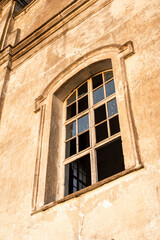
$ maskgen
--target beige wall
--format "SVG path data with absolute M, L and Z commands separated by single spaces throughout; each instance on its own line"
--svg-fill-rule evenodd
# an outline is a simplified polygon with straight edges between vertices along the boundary
M 98 0 L 75 16 L 73 19 L 63 25 L 39 44 L 23 55 L 16 58 L 13 52 L 11 70 L 2 111 L 0 126 L 0 197 L 0 239 L 7 240 L 39 240 L 43 239 L 70 240 L 148 240 L 152 239 L 159 240 L 160 236 L 160 181 L 159 122 L 160 112 L 159 103 L 160 99 L 159 95 L 160 85 L 159 81 L 160 35 L 159 24 L 160 0 L 142 0 L 138 1 L 114 0 L 107 4 L 105 0 Z M 35 168 L 36 161 L 40 119 L 40 111 L 34 114 L 35 106 L 35 99 L 42 94 L 45 88 L 51 83 L 53 84 L 45 100 L 46 108 L 40 172 L 38 200 L 38 209 L 43 206 L 45 186 L 45 179 L 49 142 L 52 96 L 55 88 L 61 85 L 61 81 L 65 81 L 74 75 L 81 68 L 85 68 L 89 61 L 98 61 L 101 55 L 115 58 L 115 66 L 120 67 L 116 70 L 119 106 L 123 106 L 124 100 L 121 81 L 124 77 L 124 70 L 120 63 L 120 55 L 110 47 L 96 55 L 96 49 L 109 45 L 122 45 L 130 40 L 133 42 L 135 53 L 124 60 L 129 93 L 128 99 L 132 114 L 131 118 L 138 159 L 145 167 L 105 184 L 79 196 L 58 204 L 44 211 L 31 215 Z M 12 22 L 12 30 L 21 29 L 20 41 L 47 20 L 56 14 L 73 1 L 42 1 L 35 1 L 29 9 L 19 14 Z M 0 65 L 1 87 L 5 81 L 6 67 Z M 132 151 L 125 145 L 125 156 L 132 156 Z M 60 176 L 57 183 L 63 186 L 63 180 Z M 61 190 L 55 190 L 62 196 Z M 95 55 L 88 55 L 95 50 Z M 62 174 L 61 167 L 57 173 Z M 1 57 L 4 51 L 0 51 Z M 123 136 L 125 140 L 125 131 Z M 122 123 L 123 118 L 121 113 Z
M 21 33 L 21 39 L 22 39 L 39 27 L 48 20 L 55 15 L 62 11 L 65 7 L 75 1 L 71 0 L 56 1 L 46 0 L 36 0 L 32 2 L 31 2 L 30 6 L 27 7 L 26 11 L 24 11 L 14 18 L 15 22 L 14 27 L 14 29 L 20 28 L 22 32 Z

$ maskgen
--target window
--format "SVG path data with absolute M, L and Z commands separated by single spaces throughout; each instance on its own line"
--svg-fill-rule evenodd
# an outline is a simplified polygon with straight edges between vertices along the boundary
M 134 53 L 132 42 L 128 42 L 121 46 L 104 46 L 88 53 L 84 57 L 77 60 L 55 77 L 46 87 L 42 93 L 35 101 L 35 112 L 40 111 L 40 121 L 36 163 L 32 204 L 33 211 L 39 211 L 38 209 L 45 209 L 95 188 L 143 167 L 138 152 L 138 144 L 136 134 L 136 127 L 134 121 L 134 114 L 131 105 L 130 95 L 124 62 L 126 58 L 130 56 Z
M 67 195 L 82 189 L 92 184 L 102 180 L 124 170 L 124 161 L 121 140 L 118 111 L 116 97 L 116 93 L 114 81 L 113 69 L 109 69 L 93 76 L 83 83 L 73 91 L 65 101 L 65 110 L 66 114 L 65 119 L 65 174 L 65 195 Z

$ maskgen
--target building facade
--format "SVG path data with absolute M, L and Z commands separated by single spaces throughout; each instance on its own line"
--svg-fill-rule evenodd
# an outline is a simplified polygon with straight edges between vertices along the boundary
M 160 0 L 145 1 L 127 0 L 35 0 L 29 1 L 23 0 L 0 0 L 0 185 L 0 219 L 1 223 L 0 232 L 0 239 L 7 240 L 39 240 L 43 239 L 64 240 L 160 240 L 160 146 L 159 142 L 160 94 L 159 66 L 160 58 Z

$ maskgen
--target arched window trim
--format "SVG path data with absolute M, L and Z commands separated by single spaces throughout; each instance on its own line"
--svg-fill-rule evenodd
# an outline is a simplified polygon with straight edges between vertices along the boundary
M 55 196 L 53 200 L 49 200 L 50 203 L 45 202 L 44 197 L 46 190 L 46 173 L 48 157 L 46 151 L 49 147 L 49 136 L 51 124 L 51 106 L 53 106 L 53 101 L 55 106 L 52 95 L 57 100 L 66 88 L 67 96 L 68 92 L 69 85 L 67 85 L 76 75 L 78 73 L 83 69 L 87 70 L 87 74 L 94 75 L 89 69 L 90 65 L 95 62 L 97 66 L 99 62 L 109 58 L 111 58 L 113 63 L 113 69 L 115 69 L 117 65 L 118 67 L 115 72 L 115 78 L 117 79 L 119 75 L 120 82 L 123 77 L 123 82 L 122 86 L 115 87 L 123 93 L 123 105 L 121 99 L 118 101 L 118 105 L 122 105 L 117 108 L 121 109 L 126 111 L 126 117 L 128 124 L 128 137 L 130 144 L 133 157 L 133 160 L 128 163 L 125 171 L 116 175 L 117 178 L 128 173 L 136 170 L 142 167 L 138 154 L 137 148 L 137 144 L 133 129 L 133 120 L 131 114 L 131 108 L 129 98 L 128 88 L 124 61 L 127 57 L 131 56 L 134 52 L 132 42 L 128 42 L 121 46 L 114 45 L 101 48 L 102 49 L 97 49 L 80 59 L 74 63 L 64 71 L 57 76 L 46 88 L 40 96 L 36 99 L 35 106 L 35 112 L 41 111 L 40 129 L 37 153 L 36 167 L 35 174 L 33 191 L 32 208 L 34 213 L 38 211 L 44 210 L 56 204 L 71 198 L 72 196 L 77 196 L 77 192 L 63 198 L 64 194 L 64 169 L 61 169 L 56 177 L 58 182 L 60 183 L 58 187 L 56 187 Z M 105 180 L 100 181 L 91 186 L 81 190 L 78 193 L 78 195 L 103 184 L 114 179 L 116 178 L 113 176 Z M 125 148 L 126 143 L 124 131 L 122 129 L 122 137 L 124 141 L 124 152 L 126 152 Z M 62 164 L 62 156 L 64 156 L 64 152 L 59 153 L 61 160 L 58 164 Z M 85 80 L 84 79 L 78 82 L 76 87 Z M 61 137 L 60 142 L 64 139 L 64 132 Z M 70 90 L 75 88 L 75 86 L 71 87 L 70 85 Z M 121 116 L 122 125 L 124 125 L 122 117 Z M 66 94 L 63 98 L 63 102 L 66 97 Z M 47 143 L 45 142 L 47 139 Z

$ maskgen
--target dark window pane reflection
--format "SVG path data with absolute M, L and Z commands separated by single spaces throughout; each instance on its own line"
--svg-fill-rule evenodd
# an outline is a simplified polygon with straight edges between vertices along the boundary
M 89 154 L 83 157 L 82 157 L 75 161 L 70 163 L 65 166 L 65 182 L 66 194 L 64 195 L 67 195 L 82 189 L 86 187 L 91 185 L 91 175 L 90 160 L 90 156 Z
M 121 139 L 119 139 L 112 142 L 97 150 L 97 158 L 98 176 L 98 181 L 102 180 L 106 178 L 124 170 L 124 161 L 123 154 L 122 150 Z
M 114 117 L 109 120 L 110 126 L 111 135 L 118 133 L 120 130 L 118 116 L 116 116 Z
M 104 105 L 100 106 L 100 107 L 95 109 L 94 111 L 95 115 L 95 124 L 96 124 L 106 119 L 106 112 L 105 105 Z
M 66 126 L 66 140 L 70 138 L 75 136 L 76 134 L 76 121 L 75 121 L 71 123 Z
M 114 98 L 114 99 L 110 101 L 107 103 L 108 109 L 108 116 L 110 117 L 117 113 L 118 112 L 117 107 L 116 98 Z
M 89 135 L 89 131 L 88 131 L 84 133 L 79 136 L 79 151 L 81 151 L 89 147 L 90 146 Z
M 75 154 L 76 152 L 76 138 L 75 138 L 71 140 L 66 143 L 66 152 L 65 157 L 67 158 Z
M 67 105 L 68 105 L 74 101 L 76 100 L 76 90 L 67 100 Z
M 100 74 L 92 78 L 93 89 L 94 89 L 99 86 L 103 83 L 102 76 L 102 74 Z
M 113 94 L 114 92 L 115 94 L 115 89 L 114 80 L 112 80 L 105 85 L 106 89 L 106 95 L 107 97 Z
M 88 89 L 87 88 L 87 82 L 83 84 L 78 90 L 78 98 L 82 97 L 83 95 L 87 93 Z
M 103 86 L 99 88 L 93 92 L 94 104 L 98 103 L 99 102 L 104 99 L 104 93 Z
M 104 77 L 105 81 L 107 81 L 112 78 L 113 78 L 113 71 L 109 71 L 104 73 Z
M 88 95 L 82 98 L 78 101 L 78 113 L 79 113 L 87 109 L 88 107 Z
M 96 141 L 97 143 L 108 137 L 107 123 L 105 122 L 97 126 L 96 127 Z
M 68 107 L 67 108 L 67 119 L 69 119 L 76 115 L 76 103 L 74 103 Z

